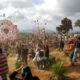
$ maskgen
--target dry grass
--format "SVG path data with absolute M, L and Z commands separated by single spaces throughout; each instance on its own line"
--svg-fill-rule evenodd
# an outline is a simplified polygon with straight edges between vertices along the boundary
M 69 79 L 72 80 L 78 80 L 78 79 L 80 76 L 80 61 L 79 59 L 75 66 L 70 66 L 70 64 L 69 57 L 64 54 L 63 52 L 59 52 L 58 50 L 53 50 L 55 51 L 51 52 L 51 55 L 53 55 L 58 58 L 59 58 L 64 61 L 64 65 L 66 70 L 66 75 L 74 79 Z M 50 78 L 52 75 L 50 71 L 38 70 L 36 68 L 32 62 L 31 60 L 27 61 L 30 63 L 28 63 L 32 70 L 33 75 L 35 75 L 39 77 L 40 79 L 41 80 L 50 80 Z M 8 60 L 9 68 L 10 72 L 11 72 L 15 70 L 15 66 L 16 58 L 14 57 L 9 57 Z

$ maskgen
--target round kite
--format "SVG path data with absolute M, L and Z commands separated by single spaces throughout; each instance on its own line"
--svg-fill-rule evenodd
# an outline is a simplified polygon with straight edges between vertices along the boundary
M 0 42 L 3 43 L 7 41 L 13 41 L 17 39 L 18 39 L 20 34 L 18 28 L 17 30 L 17 26 L 12 23 L 11 21 L 7 20 L 1 20 L 0 23 Z

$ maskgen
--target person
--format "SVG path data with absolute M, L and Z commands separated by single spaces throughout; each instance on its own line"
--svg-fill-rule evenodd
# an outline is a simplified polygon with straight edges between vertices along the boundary
M 61 37 L 61 39 L 59 43 L 59 50 L 62 50 L 63 52 L 64 47 L 65 43 L 64 45 L 64 41 Z
M 38 68 L 38 63 L 40 59 L 39 54 L 40 48 L 37 48 L 35 51 L 35 57 L 33 58 L 33 62 Z
M 48 60 L 45 54 L 45 50 L 43 49 L 42 48 L 39 52 L 39 55 L 40 59 L 38 63 L 40 63 L 37 65 L 41 68 L 39 69 L 43 69 L 47 67 L 47 64 Z
M 79 54 L 79 58 L 80 56 L 80 38 L 79 36 L 75 42 L 75 46 L 74 53 L 74 61 L 76 61 L 78 56 L 78 52 Z
M 23 43 L 21 50 L 21 54 L 22 62 L 25 62 L 27 64 L 28 53 L 28 49 L 26 45 L 24 44 Z
M 0 76 L 1 76 L 3 80 L 7 80 L 8 68 L 7 59 L 7 55 L 4 53 L 3 52 L 2 48 L 0 48 Z
M 21 62 L 21 45 L 17 46 L 17 63 L 20 59 Z
M 74 55 L 75 43 L 72 39 L 69 43 L 69 49 L 68 49 L 70 52 L 70 58 L 71 64 L 73 67 L 75 60 L 74 59 Z
M 32 74 L 30 67 L 26 66 L 24 66 L 23 69 L 22 74 L 23 80 L 32 80 L 33 77 Z
M 27 64 L 23 62 L 22 64 L 22 68 L 21 72 L 23 80 L 32 80 L 33 77 L 32 74 L 30 67 L 26 65 Z
M 29 58 L 32 59 L 35 57 L 35 53 L 33 49 L 30 49 L 29 52 Z
M 47 58 L 48 60 L 49 58 L 49 48 L 48 44 L 45 44 L 44 47 L 45 55 Z
M 24 62 L 23 64 L 22 67 L 23 65 L 22 70 L 22 76 L 23 80 L 40 80 L 37 76 L 33 76 L 31 70 L 29 66 L 27 66 Z
M 43 69 L 44 66 L 45 68 L 45 64 L 47 60 L 47 58 L 46 58 L 44 49 L 42 49 L 38 48 L 36 52 L 34 53 L 36 53 L 34 59 L 33 58 L 33 63 L 36 65 L 38 69 Z
M 17 77 L 18 73 L 19 72 L 15 71 L 11 73 L 9 77 L 10 79 L 11 80 L 23 80 L 18 78 Z

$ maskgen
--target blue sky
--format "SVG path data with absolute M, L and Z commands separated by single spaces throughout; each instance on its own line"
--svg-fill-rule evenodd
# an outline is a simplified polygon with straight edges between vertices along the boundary
M 80 10 L 79 6 L 80 4 L 80 0 L 0 0 L 0 16 L 2 16 L 4 12 L 6 14 L 6 18 L 10 20 L 15 23 L 18 27 L 18 28 L 20 31 L 30 29 L 36 28 L 36 24 L 35 26 L 34 21 L 38 19 L 44 23 L 40 23 L 43 24 L 44 24 L 45 20 L 47 23 L 47 25 L 45 27 L 48 29 L 54 30 L 55 31 L 57 26 L 60 25 L 61 20 L 65 17 L 66 17 L 70 18 L 73 22 L 73 26 L 74 26 L 74 22 L 78 19 L 80 19 Z M 41 25 L 41 27 L 43 26 L 45 25 Z
M 41 0 L 32 0 L 35 5 L 39 5 L 43 3 L 45 1 Z

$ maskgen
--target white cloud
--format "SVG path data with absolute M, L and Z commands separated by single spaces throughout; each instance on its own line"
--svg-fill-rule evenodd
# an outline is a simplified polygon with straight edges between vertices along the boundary
M 0 13 L 4 13 L 5 11 L 6 15 L 7 16 L 12 15 L 12 13 L 15 13 L 17 11 L 21 12 L 18 14 L 13 14 L 13 18 L 14 18 L 15 22 L 17 22 L 18 25 L 19 23 L 20 29 L 21 30 L 22 30 L 23 26 L 25 30 L 26 29 L 29 27 L 25 27 L 24 24 L 25 21 L 25 26 L 27 24 L 27 26 L 30 26 L 30 29 L 33 25 L 33 21 L 37 19 L 41 20 L 42 21 L 46 20 L 48 23 L 47 28 L 51 29 L 55 29 L 55 27 L 59 25 L 62 18 L 63 19 L 65 17 L 69 17 L 70 19 L 75 21 L 76 19 L 80 18 L 79 15 L 80 17 L 80 10 L 79 6 L 80 0 L 43 0 L 43 3 L 37 5 L 33 5 L 33 0 L 4 0 L 0 0 Z M 34 0 L 35 1 L 37 0 Z M 27 20 L 26 19 L 27 17 Z M 26 22 L 27 21 L 27 23 Z
M 0 9 L 3 9 L 10 6 L 17 8 L 23 8 L 32 7 L 32 0 L 0 0 Z
M 54 10 L 58 8 L 57 5 L 57 0 L 44 0 L 44 3 L 42 5 L 38 5 L 35 7 L 39 10 L 43 10 L 46 11 L 50 10 Z

